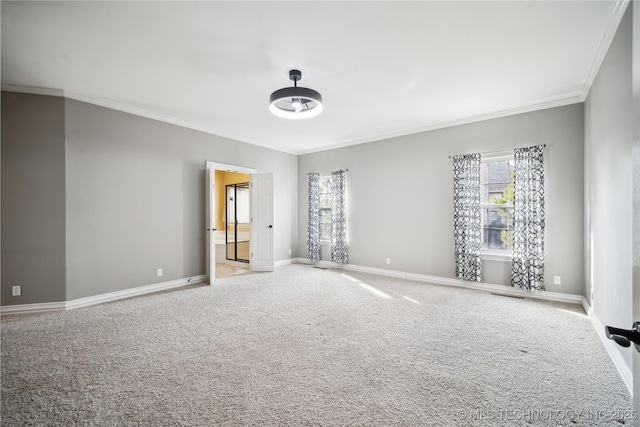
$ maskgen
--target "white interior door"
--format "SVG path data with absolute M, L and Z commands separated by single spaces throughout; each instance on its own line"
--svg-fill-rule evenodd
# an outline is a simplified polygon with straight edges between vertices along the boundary
M 216 210 L 215 185 L 215 167 L 213 162 L 206 162 L 206 188 L 205 192 L 206 202 L 205 204 L 206 208 L 206 232 L 206 248 L 207 270 L 207 274 L 209 278 L 209 285 L 213 284 L 215 280 L 216 247 L 215 234 L 215 214 Z
M 217 209 L 224 209 L 224 206 L 216 206 L 215 177 L 216 170 L 247 174 L 249 175 L 257 173 L 257 169 L 240 166 L 226 164 L 209 161 L 206 161 L 205 197 L 206 247 L 206 271 L 209 278 L 209 284 L 213 284 L 215 280 L 216 250 L 215 228 L 216 224 L 216 217 Z
M 251 174 L 250 177 L 251 186 L 250 191 L 251 202 L 250 206 L 251 214 L 250 241 L 250 269 L 253 271 L 274 271 L 275 257 L 274 253 L 273 194 L 273 173 Z

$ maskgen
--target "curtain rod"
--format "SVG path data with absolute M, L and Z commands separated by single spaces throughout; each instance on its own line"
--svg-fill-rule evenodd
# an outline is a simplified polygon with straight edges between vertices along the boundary
M 319 173 L 317 174 L 325 175 L 329 174 L 333 172 L 346 172 L 349 170 L 347 169 L 340 169 L 338 170 L 337 170 L 329 172 L 319 171 L 321 172 L 310 172 L 306 174 L 308 175 L 314 173 Z
M 501 150 L 499 151 L 494 151 L 490 152 L 478 153 L 482 156 L 483 155 L 496 154 L 509 152 L 514 150 Z M 546 144 L 542 144 L 538 146 L 543 146 L 541 147 L 546 148 Z M 456 155 L 449 155 L 448 158 L 452 158 Z M 473 153 L 466 153 L 469 154 L 475 154 Z M 522 147 L 517 147 L 520 148 Z

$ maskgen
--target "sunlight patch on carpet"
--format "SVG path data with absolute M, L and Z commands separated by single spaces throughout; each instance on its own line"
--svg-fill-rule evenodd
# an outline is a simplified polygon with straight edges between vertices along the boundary
M 368 290 L 374 294 L 384 298 L 391 298 L 389 295 L 371 286 L 361 282 L 357 283 L 364 288 Z

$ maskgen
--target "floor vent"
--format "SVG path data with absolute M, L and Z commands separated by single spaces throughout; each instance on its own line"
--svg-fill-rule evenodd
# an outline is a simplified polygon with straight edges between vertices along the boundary
M 520 299 L 524 299 L 524 296 L 509 295 L 505 294 L 497 293 L 491 293 L 491 295 L 493 295 L 505 297 Z

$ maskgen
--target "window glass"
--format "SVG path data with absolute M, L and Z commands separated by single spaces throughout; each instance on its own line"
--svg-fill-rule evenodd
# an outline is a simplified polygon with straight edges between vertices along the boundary
M 510 252 L 512 248 L 512 226 L 514 191 L 514 161 L 512 157 L 507 159 L 483 159 L 481 166 L 481 186 L 482 248 L 484 249 Z
M 319 211 L 320 219 L 320 237 L 321 241 L 331 241 L 332 213 L 332 181 L 331 176 L 321 176 L 319 182 L 319 201 L 320 213 Z

